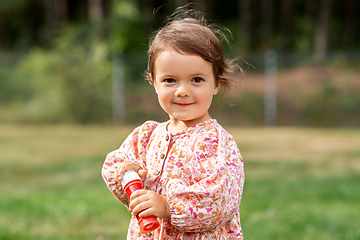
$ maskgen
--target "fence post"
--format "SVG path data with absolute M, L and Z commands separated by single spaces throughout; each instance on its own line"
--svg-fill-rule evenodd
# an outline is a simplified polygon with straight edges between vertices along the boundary
M 124 56 L 121 54 L 119 55 L 114 56 L 113 60 L 112 73 L 112 90 L 113 112 L 113 121 L 116 125 L 117 124 L 124 122 L 125 118 L 125 89 L 124 91 L 125 83 L 125 77 Z
M 277 93 L 276 78 L 277 64 L 277 56 L 276 52 L 272 50 L 268 50 L 265 54 L 265 88 L 264 105 L 265 125 L 268 126 L 276 126 L 277 122 Z

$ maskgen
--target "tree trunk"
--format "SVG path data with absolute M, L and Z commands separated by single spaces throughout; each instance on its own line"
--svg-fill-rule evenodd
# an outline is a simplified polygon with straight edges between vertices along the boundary
M 289 65 L 289 52 L 291 48 L 291 39 L 292 31 L 293 11 L 293 0 L 283 0 L 282 3 L 282 10 L 281 8 L 282 16 L 282 40 L 281 53 L 280 60 L 283 64 L 288 65 Z
M 53 37 L 54 31 L 55 30 L 60 27 L 67 20 L 68 16 L 68 8 L 67 1 L 65 0 L 44 0 L 45 22 L 45 31 L 46 45 L 49 46 L 51 41 Z
M 273 30 L 273 0 L 262 0 L 262 12 L 263 20 L 262 18 L 263 24 L 263 40 L 267 42 L 264 43 L 265 50 L 266 49 L 272 48 Z
M 55 15 L 57 27 L 58 27 L 62 24 L 67 21 L 68 17 L 68 5 L 66 0 L 56 0 L 54 3 Z
M 94 23 L 98 23 L 102 21 L 104 17 L 104 11 L 103 4 L 102 0 L 88 0 L 88 4 L 89 16 L 90 20 Z
M 321 0 L 320 11 L 320 12 L 317 29 L 315 39 L 315 60 L 319 62 L 324 62 L 326 59 L 328 47 L 328 41 L 329 25 L 331 6 L 331 0 Z
M 344 46 L 352 46 L 354 45 L 356 41 L 355 37 L 358 30 L 357 31 L 358 24 L 354 24 L 359 21 L 357 14 L 358 4 L 358 0 L 347 0 L 343 3 L 345 3 L 345 19 L 343 40 Z
M 6 32 L 6 17 L 4 13 L 0 12 L 0 49 L 10 48 L 9 43 L 10 43 L 9 36 Z
M 56 24 L 55 23 L 56 21 L 55 14 L 54 1 L 56 0 L 44 0 L 44 4 L 45 26 L 45 46 L 50 47 L 52 39 L 53 39 L 54 29 Z
M 251 9 L 250 0 L 238 0 L 239 16 L 239 35 L 240 42 L 242 42 L 244 46 L 245 49 L 249 48 L 250 38 L 251 17 Z

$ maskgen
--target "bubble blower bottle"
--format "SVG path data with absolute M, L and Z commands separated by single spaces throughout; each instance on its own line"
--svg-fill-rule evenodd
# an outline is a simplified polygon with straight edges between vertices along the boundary
M 137 173 L 133 170 L 130 170 L 126 172 L 125 173 L 122 180 L 122 186 L 128 197 L 130 199 L 131 194 L 137 190 L 142 189 L 143 189 L 143 185 L 141 179 Z M 150 216 L 142 218 L 137 216 L 138 223 L 140 227 L 140 231 L 143 233 L 148 233 L 153 231 L 159 227 L 160 225 L 156 216 Z

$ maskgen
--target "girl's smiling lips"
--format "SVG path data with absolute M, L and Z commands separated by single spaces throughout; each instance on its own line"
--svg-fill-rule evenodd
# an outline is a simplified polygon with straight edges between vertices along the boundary
M 175 102 L 173 103 L 179 106 L 184 107 L 192 105 L 194 103 L 177 103 Z

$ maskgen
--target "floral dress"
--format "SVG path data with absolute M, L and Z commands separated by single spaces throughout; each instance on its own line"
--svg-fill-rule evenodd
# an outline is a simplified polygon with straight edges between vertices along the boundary
M 243 239 L 239 208 L 244 182 L 244 174 L 243 161 L 238 148 L 232 136 L 213 118 L 207 121 L 188 128 L 180 132 L 173 134 L 167 131 L 168 122 L 160 123 L 152 121 L 146 122 L 134 130 L 126 139 L 119 149 L 111 152 L 107 156 L 102 169 L 102 175 L 108 187 L 115 197 L 128 207 L 128 199 L 121 186 L 114 181 L 113 177 L 116 166 L 124 162 L 132 162 L 136 163 L 149 172 L 143 181 L 144 189 L 151 190 L 167 197 L 171 218 L 159 219 L 161 226 L 151 233 L 142 234 L 139 229 L 136 218 L 132 217 L 129 227 L 127 239 L 174 239 L 178 240 L 207 239 Z

